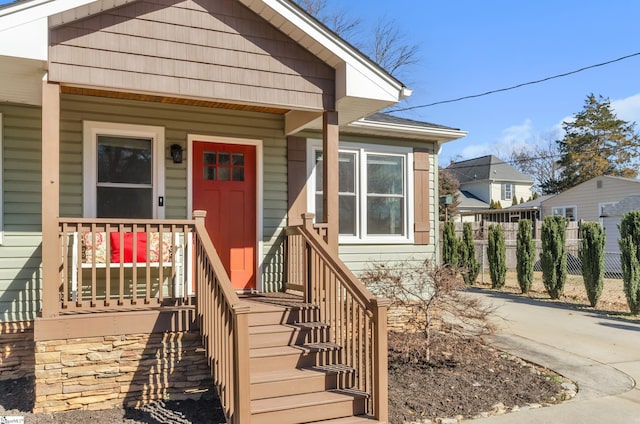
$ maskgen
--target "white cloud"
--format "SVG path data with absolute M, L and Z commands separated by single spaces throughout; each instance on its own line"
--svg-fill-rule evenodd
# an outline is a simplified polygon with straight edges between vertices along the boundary
M 640 123 L 640 93 L 621 99 L 611 101 L 611 105 L 616 114 L 618 118 L 629 122 L 633 122 Z

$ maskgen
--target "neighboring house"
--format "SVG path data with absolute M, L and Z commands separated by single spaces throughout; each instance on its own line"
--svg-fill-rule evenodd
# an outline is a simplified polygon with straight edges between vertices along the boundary
M 640 194 L 640 180 L 611 176 L 599 176 L 591 179 L 543 201 L 542 205 L 542 217 L 553 215 L 561 215 L 572 221 L 600 221 L 604 207 L 615 204 L 627 196 L 634 194 Z
M 628 212 L 640 210 L 640 191 L 639 194 L 628 196 L 616 203 L 605 205 L 602 209 L 600 218 L 606 235 L 605 248 L 605 252 L 619 252 L 620 248 L 618 243 L 620 236 L 619 225 L 624 215 Z
M 541 206 L 544 201 L 551 198 L 554 195 L 543 195 L 533 199 L 516 205 L 512 205 L 506 208 L 486 210 L 482 212 L 477 220 L 482 220 L 490 222 L 517 222 L 521 219 L 528 219 L 532 221 L 536 221 L 541 219 Z
M 229 422 L 289 422 L 292 418 L 314 421 L 361 414 L 386 422 L 386 303 L 372 296 L 353 275 L 372 261 L 431 258 L 437 253 L 437 154 L 442 144 L 466 135 L 457 129 L 377 114 L 411 94 L 401 83 L 288 0 L 179 0 L 175 1 L 87 0 L 28 0 L 0 7 L 0 142 L 1 146 L 0 345 L 0 379 L 35 375 L 35 411 L 106 408 L 123 403 L 138 404 L 160 398 L 183 399 L 215 385 Z M 302 297 L 269 296 L 286 288 L 302 293 Z
M 460 191 L 465 195 L 460 198 L 461 204 L 457 207 L 461 216 L 472 216 L 490 208 L 491 202 L 498 203 L 504 208 L 511 206 L 514 198 L 527 200 L 531 197 L 532 193 L 533 180 L 496 156 L 489 155 L 463 161 L 451 163 L 446 169 L 460 182 Z M 478 204 L 477 199 L 485 204 Z

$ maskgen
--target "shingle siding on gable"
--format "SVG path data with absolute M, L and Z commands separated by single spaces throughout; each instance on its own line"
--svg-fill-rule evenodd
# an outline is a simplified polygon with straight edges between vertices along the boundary
M 335 71 L 261 18 L 239 3 L 229 0 L 197 2 L 193 0 L 147 2 L 142 0 L 55 28 L 50 33 L 50 49 L 49 80 L 74 84 L 103 86 L 115 89 L 153 92 L 176 96 L 203 98 L 316 109 L 334 109 Z

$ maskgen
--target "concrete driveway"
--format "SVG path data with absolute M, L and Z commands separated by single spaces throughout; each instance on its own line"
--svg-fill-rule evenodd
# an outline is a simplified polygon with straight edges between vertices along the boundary
M 640 322 L 611 318 L 588 311 L 583 311 L 549 302 L 537 301 L 524 297 L 486 291 L 472 290 L 469 295 L 480 297 L 496 307 L 497 322 L 499 329 L 493 340 L 496 346 L 524 359 L 552 369 L 577 383 L 580 390 L 574 399 L 555 406 L 512 413 L 500 416 L 471 420 L 475 424 L 524 423 L 558 423 L 585 424 L 640 423 L 640 389 L 635 385 L 640 378 Z

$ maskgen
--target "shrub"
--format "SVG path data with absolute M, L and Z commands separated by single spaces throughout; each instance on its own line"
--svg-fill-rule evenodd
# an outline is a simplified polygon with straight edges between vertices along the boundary
M 543 283 L 548 293 L 552 299 L 557 299 L 562 295 L 567 275 L 566 227 L 567 223 L 566 219 L 561 216 L 548 216 L 544 218 L 541 234 L 542 251 L 540 259 L 542 270 Z
M 506 249 L 504 237 L 501 225 L 490 225 L 488 235 L 488 257 L 490 277 L 492 282 L 492 288 L 499 289 L 504 286 L 506 279 L 506 273 L 507 269 L 506 264 Z
M 403 308 L 406 312 L 407 322 L 400 334 L 407 336 L 418 331 L 424 338 L 425 344 L 406 344 L 402 353 L 406 360 L 414 362 L 425 360 L 430 362 L 430 349 L 435 338 L 443 331 L 453 332 L 465 338 L 476 338 L 493 332 L 494 326 L 489 318 L 493 308 L 488 306 L 478 298 L 469 296 L 464 293 L 464 286 L 457 271 L 449 266 L 439 266 L 427 261 L 421 266 L 412 265 L 410 260 L 393 264 L 373 263 L 360 275 L 361 281 L 373 292 L 389 299 L 393 307 Z
M 518 222 L 517 245 L 516 253 L 517 263 L 517 279 L 522 293 L 527 294 L 532 286 L 535 259 L 535 242 L 533 238 L 532 223 L 529 219 L 523 219 Z
M 463 225 L 463 236 L 459 251 L 459 263 L 461 274 L 466 285 L 473 285 L 476 281 L 480 271 L 480 264 L 477 260 L 473 234 L 472 224 L 466 221 Z
M 579 252 L 579 256 L 581 263 L 583 280 L 588 298 L 591 306 L 595 307 L 602 292 L 605 267 L 604 265 L 605 233 L 601 225 L 597 222 L 588 222 L 581 225 L 582 240 Z
M 624 290 L 631 313 L 637 315 L 640 311 L 640 211 L 633 211 L 625 214 L 620 224 L 620 238 L 619 243 L 621 251 L 621 262 L 623 277 Z
M 442 263 L 447 266 L 456 267 L 458 266 L 459 241 L 455 233 L 455 226 L 453 222 L 449 221 L 445 222 L 444 221 L 443 232 Z

